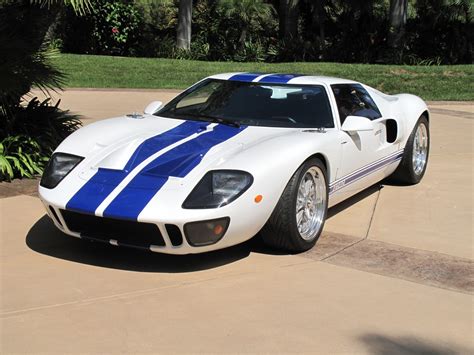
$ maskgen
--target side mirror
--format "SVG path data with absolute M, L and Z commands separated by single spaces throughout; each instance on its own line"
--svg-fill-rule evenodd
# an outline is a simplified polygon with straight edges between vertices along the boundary
M 359 116 L 347 116 L 341 128 L 343 130 L 341 131 L 349 132 L 368 131 L 372 131 L 373 129 L 373 122 L 369 119 L 365 117 Z
M 164 104 L 160 101 L 153 101 L 145 108 L 144 113 L 147 114 L 152 115 L 158 111 L 161 107 Z

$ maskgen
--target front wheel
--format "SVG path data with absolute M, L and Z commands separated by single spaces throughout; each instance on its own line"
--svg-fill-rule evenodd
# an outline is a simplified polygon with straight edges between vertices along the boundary
M 425 116 L 421 116 L 414 128 L 407 142 L 400 165 L 392 175 L 393 179 L 403 183 L 412 184 L 416 184 L 420 182 L 424 175 L 426 170 L 429 154 L 430 143 L 429 126 L 428 120 Z
M 297 170 L 288 183 L 274 211 L 261 232 L 263 241 L 269 246 L 291 252 L 300 252 L 308 250 L 314 246 L 322 231 L 327 214 L 328 204 L 328 191 L 327 176 L 325 167 L 321 160 L 316 158 L 312 158 L 307 161 Z

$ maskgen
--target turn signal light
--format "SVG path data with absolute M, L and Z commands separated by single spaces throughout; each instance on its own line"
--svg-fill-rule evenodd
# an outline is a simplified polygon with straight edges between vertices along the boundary
M 184 230 L 186 238 L 189 244 L 196 247 L 210 245 L 217 243 L 224 235 L 229 225 L 230 219 L 229 217 L 224 217 L 224 218 L 186 223 L 184 226 Z

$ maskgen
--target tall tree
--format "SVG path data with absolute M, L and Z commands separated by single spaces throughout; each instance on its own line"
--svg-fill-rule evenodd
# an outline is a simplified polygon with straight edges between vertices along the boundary
M 313 5 L 313 21 L 318 24 L 319 30 L 319 41 L 320 59 L 324 59 L 325 45 L 326 40 L 325 31 L 325 27 L 326 13 L 324 8 L 326 0 L 314 0 Z
M 45 37 L 48 29 L 55 18 L 60 6 L 71 5 L 77 13 L 85 13 L 91 10 L 91 0 L 0 0 L 0 54 L 0 78 L 0 115 L 10 115 L 12 108 L 19 104 L 22 96 L 28 93 L 33 85 L 46 92 L 61 87 L 64 77 L 60 70 L 54 67 L 49 60 L 52 52 L 45 43 Z
M 389 21 L 389 28 L 388 43 L 391 48 L 399 48 L 405 31 L 405 27 L 407 19 L 407 14 L 408 0 L 390 0 Z
M 191 37 L 192 12 L 192 4 L 193 4 L 192 0 L 180 0 L 179 3 L 178 19 L 177 34 L 177 41 L 176 43 L 178 48 L 190 51 Z
M 228 17 L 235 17 L 239 19 L 242 25 L 239 40 L 239 46 L 243 47 L 247 37 L 250 28 L 253 21 L 264 20 L 272 16 L 274 8 L 262 0 L 220 0 L 219 5 L 224 11 Z
M 279 5 L 279 27 L 280 37 L 286 41 L 290 41 L 297 38 L 298 34 L 299 0 L 280 0 Z

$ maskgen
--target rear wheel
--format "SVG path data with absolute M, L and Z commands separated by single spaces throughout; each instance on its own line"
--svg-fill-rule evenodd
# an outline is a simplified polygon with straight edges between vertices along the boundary
M 297 170 L 288 183 L 273 213 L 261 232 L 263 240 L 266 244 L 272 247 L 292 252 L 300 252 L 308 250 L 314 246 L 322 231 L 327 214 L 328 200 L 328 189 L 326 169 L 320 159 L 312 158 L 306 162 Z
M 425 116 L 421 116 L 416 125 L 407 142 L 402 159 L 400 164 L 392 176 L 393 179 L 403 183 L 412 184 L 416 184 L 420 182 L 424 175 L 426 170 L 429 154 L 430 141 L 429 128 L 429 124 L 427 119 Z

